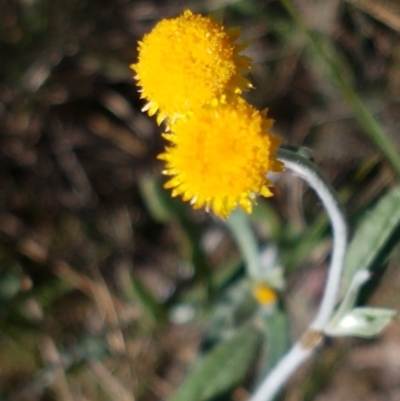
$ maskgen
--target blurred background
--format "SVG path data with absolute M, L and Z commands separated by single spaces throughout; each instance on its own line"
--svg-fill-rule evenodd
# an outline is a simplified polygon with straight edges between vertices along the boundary
M 222 19 L 227 27 L 241 26 L 241 40 L 251 43 L 245 53 L 255 61 L 250 78 L 256 89 L 245 95 L 258 108 L 269 108 L 269 115 L 276 120 L 274 131 L 288 145 L 305 147 L 332 185 L 337 189 L 352 230 L 386 192 L 400 181 L 400 6 L 398 1 L 345 0 L 209 0 L 205 1 L 69 0 L 0 0 L 0 400 L 5 401 L 157 401 L 173 397 L 199 353 L 205 355 L 238 332 L 244 333 L 243 369 L 224 388 L 198 400 L 245 400 L 274 359 L 260 351 L 280 338 L 276 358 L 301 334 L 315 311 L 322 292 L 331 245 L 329 225 L 320 204 L 306 186 L 287 172 L 276 178 L 274 199 L 260 199 L 250 220 L 259 245 L 274 255 L 277 250 L 286 281 L 274 313 L 280 320 L 272 334 L 268 327 L 247 336 L 245 324 L 267 306 L 257 304 L 247 288 L 243 260 L 228 227 L 222 221 L 171 198 L 162 188 L 161 163 L 155 158 L 163 149 L 162 129 L 144 114 L 129 65 L 137 60 L 137 41 L 161 19 L 177 16 L 186 8 Z M 280 400 L 398 401 L 400 397 L 400 325 L 397 318 L 377 340 L 330 339 L 316 357 L 300 369 L 285 388 Z M 395 247 L 399 232 L 395 222 L 389 238 L 376 253 L 375 264 L 379 269 L 360 302 L 399 309 L 400 249 Z

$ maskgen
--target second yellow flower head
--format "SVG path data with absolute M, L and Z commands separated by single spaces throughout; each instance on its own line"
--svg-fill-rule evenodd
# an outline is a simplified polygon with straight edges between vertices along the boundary
M 281 140 L 271 134 L 269 130 L 273 123 L 272 119 L 267 119 L 264 114 L 250 105 L 240 97 L 225 104 L 221 103 L 216 107 L 210 106 L 201 108 L 186 120 L 179 120 L 171 126 L 172 133 L 163 135 L 172 143 L 159 158 L 166 161 L 165 174 L 173 177 L 166 183 L 166 188 L 172 188 L 172 196 L 180 195 L 185 201 L 190 201 L 195 208 L 205 207 L 224 219 L 238 206 L 249 213 L 258 194 L 268 197 L 273 195 L 269 189 L 270 183 L 266 177 L 266 171 L 281 172 L 284 166 L 276 159 L 275 153 Z

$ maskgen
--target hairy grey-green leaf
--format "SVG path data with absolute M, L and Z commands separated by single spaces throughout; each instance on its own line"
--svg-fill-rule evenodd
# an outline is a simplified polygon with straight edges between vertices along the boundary
M 379 254 L 387 244 L 395 230 L 400 226 L 400 187 L 396 187 L 386 194 L 370 211 L 366 213 L 363 219 L 360 223 L 354 235 L 346 257 L 343 279 L 345 290 L 349 286 L 352 279 L 357 271 L 370 269 Z
M 254 359 L 260 342 L 260 336 L 256 329 L 251 326 L 247 326 L 230 339 L 219 344 L 210 351 L 210 353 L 200 359 L 191 370 L 176 394 L 169 401 L 208 401 L 233 389 L 244 378 L 248 371 L 250 366 Z

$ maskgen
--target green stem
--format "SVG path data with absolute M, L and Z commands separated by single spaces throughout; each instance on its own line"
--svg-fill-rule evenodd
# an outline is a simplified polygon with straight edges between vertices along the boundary
M 239 248 L 241 255 L 244 257 L 246 268 L 251 279 L 256 279 L 259 275 L 260 266 L 258 247 L 255 236 L 250 226 L 249 221 L 246 214 L 240 210 L 235 210 L 230 216 L 226 222 Z

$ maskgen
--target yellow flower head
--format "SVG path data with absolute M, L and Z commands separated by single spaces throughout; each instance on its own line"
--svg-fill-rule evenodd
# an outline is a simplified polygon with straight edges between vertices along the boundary
M 262 305 L 266 306 L 275 304 L 277 301 L 277 293 L 268 285 L 264 283 L 257 283 L 253 285 L 252 290 L 253 295 L 257 302 Z
M 205 207 L 208 212 L 211 208 L 217 216 L 225 218 L 238 206 L 250 214 L 257 193 L 267 197 L 272 196 L 270 189 L 271 184 L 265 176 L 268 171 L 279 172 L 283 170 L 283 164 L 277 160 L 274 154 L 278 147 L 280 140 L 268 131 L 274 122 L 238 96 L 227 102 L 222 100 L 217 106 L 209 106 L 199 109 L 186 119 L 180 119 L 171 125 L 171 133 L 163 135 L 172 143 L 159 158 L 166 161 L 166 168 L 163 173 L 172 177 L 164 186 L 172 189 L 172 196 L 180 196 L 186 201 L 190 201 L 195 208 Z
M 252 85 L 242 75 L 250 70 L 250 59 L 240 54 L 245 45 L 234 44 L 240 33 L 237 29 L 227 30 L 221 23 L 186 10 L 183 15 L 173 19 L 166 19 L 159 22 L 152 31 L 139 42 L 138 53 L 138 62 L 130 66 L 136 73 L 135 78 L 141 88 L 141 97 L 149 101 L 142 111 L 147 111 L 150 116 L 159 113 L 157 120 L 160 124 L 166 116 L 172 121 L 179 116 L 184 115 L 208 103 L 217 103 L 222 94 L 239 93 Z

